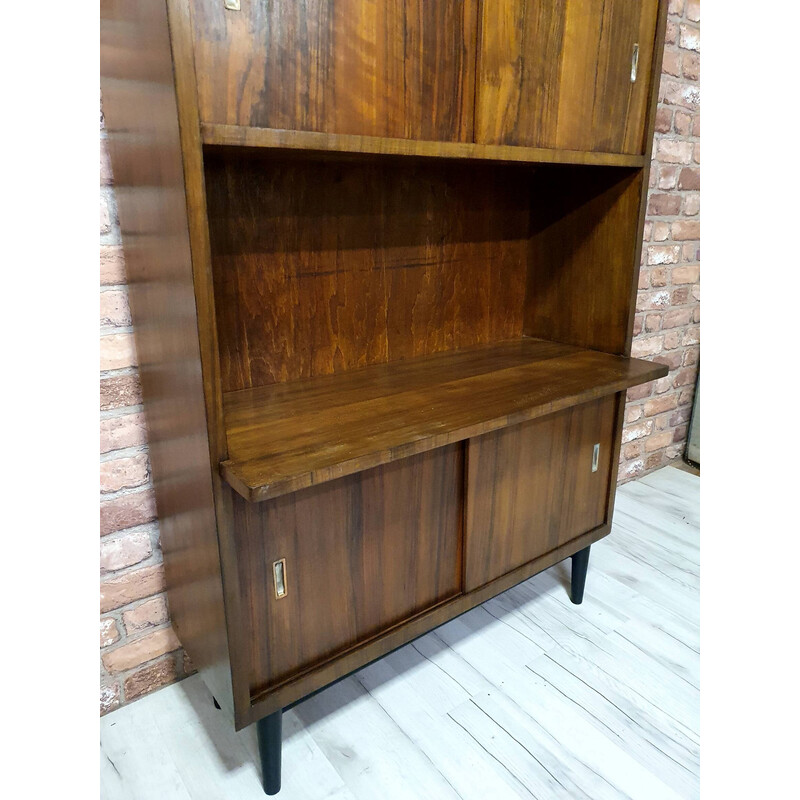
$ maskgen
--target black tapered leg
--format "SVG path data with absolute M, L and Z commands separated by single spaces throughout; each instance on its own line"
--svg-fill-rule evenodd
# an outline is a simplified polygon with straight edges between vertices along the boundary
M 278 711 L 257 721 L 257 732 L 264 790 L 267 795 L 276 795 L 281 789 L 281 758 L 282 736 L 282 711 Z
M 585 585 L 589 559 L 590 547 L 589 546 L 579 551 L 572 556 L 571 581 L 571 599 L 574 604 L 581 604 L 583 599 Z
M 212 696 L 213 703 L 216 709 L 218 710 L 222 709 L 221 708 L 218 702 L 215 697 Z

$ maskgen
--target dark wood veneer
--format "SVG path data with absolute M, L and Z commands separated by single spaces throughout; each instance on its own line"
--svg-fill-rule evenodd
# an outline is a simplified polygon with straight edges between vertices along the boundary
M 626 388 L 665 375 L 666 367 L 629 358 L 666 8 L 664 1 L 533 0 L 243 1 L 241 11 L 227 11 L 219 0 L 102 0 L 102 86 L 126 257 L 172 619 L 185 648 L 237 728 L 264 718 L 564 558 L 582 551 L 610 531 Z M 268 787 L 278 788 L 279 716 L 260 733 Z M 273 563 L 285 560 L 289 593 L 278 599 L 273 589 Z M 629 80 L 632 42 L 639 43 L 639 75 Z M 590 469 L 595 444 L 601 451 L 596 473 Z

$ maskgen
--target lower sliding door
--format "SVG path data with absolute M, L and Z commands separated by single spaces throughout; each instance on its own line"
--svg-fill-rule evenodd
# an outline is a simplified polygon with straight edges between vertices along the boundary
M 609 488 L 617 397 L 612 395 L 567 410 L 471 439 L 467 446 L 467 477 L 465 531 L 465 592 L 471 591 L 600 525 L 605 521 Z
M 463 443 L 458 443 L 270 500 L 254 504 L 234 495 L 234 524 L 240 590 L 243 594 L 249 657 L 250 693 L 258 694 L 320 664 L 396 624 L 460 592 L 462 576 L 461 541 L 463 502 Z

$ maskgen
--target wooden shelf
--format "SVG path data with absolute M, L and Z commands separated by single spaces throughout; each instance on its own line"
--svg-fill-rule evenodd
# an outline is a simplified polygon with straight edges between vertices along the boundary
M 323 152 L 352 153 L 483 160 L 505 162 L 568 164 L 594 165 L 641 168 L 644 164 L 645 156 L 612 153 L 563 150 L 518 146 L 477 144 L 465 142 L 444 142 L 285 130 L 203 123 L 201 129 L 204 145 L 301 150 Z
M 222 476 L 243 498 L 255 502 L 274 497 L 598 398 L 667 375 L 666 366 L 537 339 L 527 338 L 300 381 L 226 393 L 223 398 L 229 458 L 221 463 Z

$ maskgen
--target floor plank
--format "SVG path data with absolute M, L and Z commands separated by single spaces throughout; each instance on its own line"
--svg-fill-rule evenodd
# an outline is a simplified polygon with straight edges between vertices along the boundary
M 619 488 L 612 534 L 592 547 L 584 604 L 575 607 L 568 601 L 569 563 L 564 561 L 295 707 L 284 715 L 283 800 L 313 800 L 522 799 L 691 800 L 699 795 L 699 477 L 668 467 Z M 101 718 L 101 787 L 104 800 L 262 800 L 254 727 L 236 733 L 224 712 L 214 709 L 210 695 L 196 675 Z

